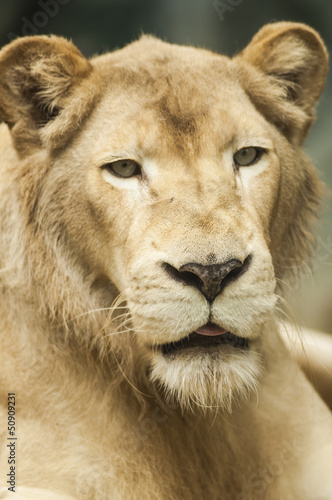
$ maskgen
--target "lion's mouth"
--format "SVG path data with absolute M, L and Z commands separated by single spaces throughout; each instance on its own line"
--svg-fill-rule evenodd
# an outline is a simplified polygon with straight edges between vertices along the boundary
M 223 345 L 229 345 L 235 348 L 248 349 L 249 346 L 248 339 L 237 336 L 226 330 L 211 323 L 207 323 L 207 324 L 199 328 L 195 331 L 191 333 L 186 337 L 178 341 L 164 344 L 161 347 L 163 355 L 168 355 L 190 348 L 194 348 L 198 347 L 203 348 L 214 348 Z

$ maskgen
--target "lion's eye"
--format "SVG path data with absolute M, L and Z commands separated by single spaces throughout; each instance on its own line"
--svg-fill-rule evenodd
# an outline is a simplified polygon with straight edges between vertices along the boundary
M 111 173 L 116 176 L 123 178 L 129 178 L 141 174 L 141 169 L 138 163 L 133 160 L 120 160 L 110 163 L 106 164 L 101 168 L 107 169 Z
M 254 147 L 247 147 L 239 150 L 235 153 L 233 158 L 234 162 L 235 165 L 239 167 L 244 166 L 249 166 L 255 164 L 261 157 L 264 152 L 264 148 Z

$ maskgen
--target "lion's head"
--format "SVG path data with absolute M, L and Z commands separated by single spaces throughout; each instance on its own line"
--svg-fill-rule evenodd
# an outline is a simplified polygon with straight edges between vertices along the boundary
M 87 345 L 97 341 L 114 354 L 125 376 L 136 384 L 139 379 L 174 396 L 185 407 L 193 401 L 200 405 L 228 405 L 232 395 L 243 395 L 253 390 L 265 361 L 266 326 L 275 311 L 278 285 L 310 255 L 311 239 L 310 225 L 323 189 L 312 166 L 300 148 L 314 116 L 314 106 L 323 89 L 327 70 L 327 54 L 318 33 L 303 24 L 277 23 L 263 27 L 244 51 L 232 59 L 200 49 L 170 45 L 148 35 L 116 52 L 86 60 L 71 43 L 57 37 L 32 37 L 11 42 L 0 54 L 0 112 L 12 135 L 5 140 L 5 163 L 10 181 L 4 196 L 7 214 L 2 228 L 14 251 L 3 263 L 16 271 L 4 276 L 3 283 L 12 286 L 13 304 L 24 300 L 37 311 L 43 324 L 53 325 L 51 330 L 82 338 Z M 108 322 L 110 307 L 117 321 Z

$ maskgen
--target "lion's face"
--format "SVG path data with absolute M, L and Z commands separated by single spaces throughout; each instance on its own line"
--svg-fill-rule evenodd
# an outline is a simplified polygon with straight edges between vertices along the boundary
M 90 282 L 99 283 L 99 289 L 111 282 L 126 300 L 130 315 L 133 334 L 125 331 L 116 335 L 133 336 L 135 360 L 154 383 L 162 386 L 185 406 L 194 401 L 200 405 L 229 405 L 232 394 L 243 394 L 254 390 L 264 356 L 265 326 L 271 317 L 276 301 L 276 262 L 282 243 L 294 236 L 288 234 L 284 203 L 287 202 L 287 213 L 295 219 L 308 164 L 306 159 L 299 160 L 299 146 L 285 129 L 292 126 L 300 116 L 288 116 L 282 129 L 280 111 L 275 103 L 275 120 L 257 106 L 244 82 L 251 79 L 252 88 L 263 78 L 254 67 L 250 71 L 240 58 L 233 60 L 196 49 L 171 46 L 150 38 L 144 38 L 124 50 L 92 60 L 92 72 L 97 75 L 89 86 L 98 89 L 94 103 L 84 121 L 84 127 L 75 131 L 68 147 L 57 149 L 45 178 L 39 201 L 41 218 L 49 229 L 49 236 L 61 217 L 61 229 L 66 235 L 58 252 L 75 252 L 75 265 L 89 272 Z M 269 76 L 262 86 L 269 84 L 279 100 L 283 98 L 284 89 L 271 82 Z M 44 138 L 55 133 L 59 113 L 45 128 Z M 48 199 L 59 199 L 50 212 Z M 290 168 L 291 162 L 301 164 L 300 171 Z
M 118 99 L 121 88 L 112 89 L 102 100 L 77 144 L 78 163 L 85 172 L 85 190 L 98 220 L 104 221 L 98 232 L 96 259 L 106 275 L 126 297 L 137 340 L 148 351 L 152 365 L 152 376 L 173 390 L 193 394 L 201 380 L 200 398 L 204 401 L 211 390 L 204 379 L 213 373 L 217 381 L 227 369 L 228 385 L 251 384 L 258 365 L 256 351 L 260 348 L 261 326 L 268 318 L 275 303 L 275 278 L 269 246 L 269 225 L 278 190 L 280 168 L 274 135 L 239 86 L 228 75 L 228 63 L 224 62 L 223 86 L 219 86 L 220 70 L 204 79 L 204 92 L 189 83 L 198 81 L 198 74 L 187 66 L 177 84 L 178 98 L 170 83 L 160 88 L 157 68 L 151 85 L 145 85 L 143 95 L 139 86 L 127 94 L 119 111 Z M 209 324 L 215 325 L 233 335 L 204 336 L 192 333 Z M 244 163 L 254 163 L 249 166 L 239 166 L 236 161 L 237 156 Z M 179 56 L 178 66 L 186 64 Z M 247 341 L 237 342 L 237 336 Z M 233 99 L 235 106 L 227 106 Z M 99 224 L 93 217 L 91 224 Z M 83 146 L 88 143 L 89 151 Z

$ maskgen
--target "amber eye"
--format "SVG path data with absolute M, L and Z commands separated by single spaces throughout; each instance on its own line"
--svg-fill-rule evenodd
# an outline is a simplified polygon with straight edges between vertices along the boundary
M 129 178 L 141 174 L 141 169 L 138 163 L 133 160 L 119 160 L 103 165 L 102 169 L 107 169 L 111 173 L 118 177 L 125 178 Z
M 233 155 L 234 164 L 239 167 L 244 166 L 250 166 L 256 163 L 261 157 L 265 150 L 263 148 L 255 147 L 247 147 L 239 150 Z

